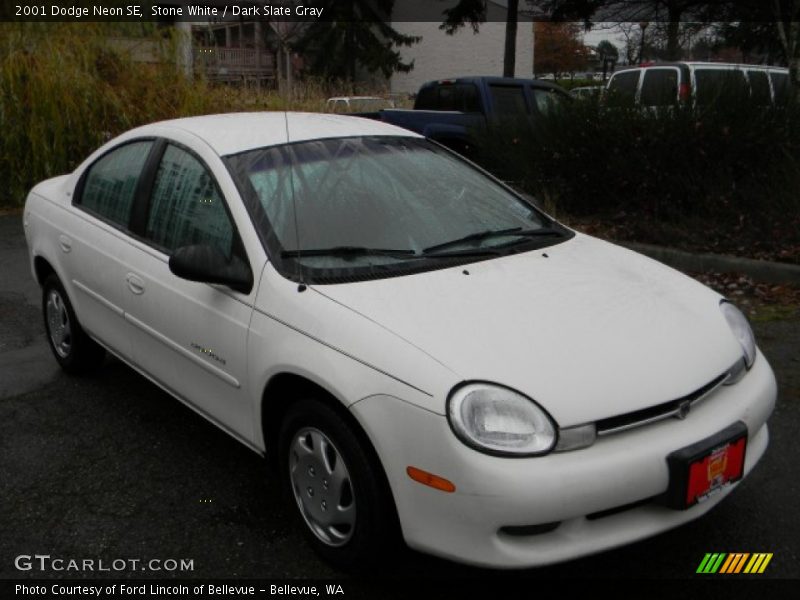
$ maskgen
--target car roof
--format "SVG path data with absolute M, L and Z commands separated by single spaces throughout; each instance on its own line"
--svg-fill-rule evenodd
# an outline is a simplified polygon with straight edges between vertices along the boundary
M 552 82 L 539 79 L 527 78 L 515 78 L 495 76 L 465 76 L 461 77 L 445 78 L 429 81 L 423 84 L 422 88 L 446 82 L 455 83 L 478 83 L 482 81 L 488 84 L 503 85 L 519 85 L 524 83 L 538 87 L 552 89 L 560 91 L 566 91 L 562 87 Z
M 789 71 L 784 67 L 756 64 L 734 63 L 730 63 L 703 61 L 679 61 L 677 62 L 656 62 L 633 65 L 619 66 L 614 73 L 639 69 L 663 67 L 713 67 L 729 69 L 730 68 L 743 68 L 766 69 L 777 71 Z
M 416 133 L 375 120 L 343 115 L 279 111 L 273 112 L 231 113 L 182 118 L 155 123 L 138 128 L 128 133 L 127 137 L 160 136 L 170 129 L 191 133 L 205 142 L 220 156 L 230 155 L 258 148 L 308 140 L 358 136 L 392 136 L 423 137 Z

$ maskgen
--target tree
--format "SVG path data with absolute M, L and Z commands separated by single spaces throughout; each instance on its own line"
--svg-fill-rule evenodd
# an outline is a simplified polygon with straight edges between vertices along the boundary
M 773 0 L 774 15 L 776 19 L 776 26 L 780 40 L 789 69 L 789 78 L 796 97 L 800 100 L 800 0 Z
M 358 64 L 371 73 L 380 72 L 387 78 L 394 72 L 409 72 L 413 67 L 413 62 L 407 63 L 403 62 L 397 47 L 410 46 L 420 41 L 420 37 L 400 34 L 387 23 L 394 5 L 394 0 L 328 0 L 324 5 L 325 20 L 313 21 L 296 45 L 297 49 L 307 52 L 310 57 L 309 70 L 328 79 L 342 78 L 354 84 Z
M 681 21 L 693 21 L 707 25 L 715 22 L 772 23 L 789 68 L 790 82 L 800 101 L 800 0 L 531 0 L 541 11 L 555 19 L 572 19 L 579 18 L 590 24 L 592 20 L 601 21 L 634 22 L 638 21 L 663 22 L 666 26 L 666 58 L 673 59 L 679 56 L 681 47 Z
M 573 73 L 586 67 L 588 52 L 581 39 L 582 28 L 579 23 L 569 22 L 540 22 L 536 24 L 534 43 L 534 69 L 537 75 L 544 73 L 552 73 L 556 78 L 565 73 Z
M 454 7 L 444 10 L 445 19 L 440 28 L 450 35 L 454 34 L 468 23 L 472 28 L 474 33 L 478 33 L 480 25 L 486 21 L 487 13 L 486 0 L 459 0 Z M 519 0 L 508 0 L 504 52 L 504 62 L 503 77 L 513 77 L 515 73 L 516 55 L 516 39 L 518 26 L 519 8 Z
M 581 19 L 590 27 L 592 20 L 635 24 L 641 22 L 647 22 L 659 25 L 646 33 L 648 38 L 655 35 L 664 40 L 662 57 L 667 60 L 679 60 L 687 40 L 686 27 L 690 23 L 708 23 L 714 20 L 727 6 L 735 4 L 735 0 L 535 0 L 536 4 L 555 18 L 561 20 L 570 20 Z
M 747 63 L 764 61 L 768 64 L 786 64 L 783 47 L 777 34 L 775 21 L 738 21 L 736 22 L 720 22 L 713 29 L 712 35 L 706 40 L 700 40 L 700 50 L 705 50 L 706 55 L 716 54 L 727 48 L 737 49 L 741 54 L 741 61 Z M 704 58 L 704 54 L 695 49 L 693 53 L 697 58 Z
M 603 40 L 598 43 L 596 50 L 598 54 L 601 58 L 601 60 L 610 59 L 616 61 L 619 57 L 619 52 L 616 46 L 607 40 Z

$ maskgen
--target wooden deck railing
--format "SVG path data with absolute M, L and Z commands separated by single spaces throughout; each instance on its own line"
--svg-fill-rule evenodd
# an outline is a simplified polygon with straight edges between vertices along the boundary
M 201 46 L 196 46 L 194 51 L 195 63 L 201 65 L 209 75 L 255 75 L 270 76 L 274 74 L 275 67 L 273 56 L 265 52 L 254 49 L 244 48 L 225 48 Z

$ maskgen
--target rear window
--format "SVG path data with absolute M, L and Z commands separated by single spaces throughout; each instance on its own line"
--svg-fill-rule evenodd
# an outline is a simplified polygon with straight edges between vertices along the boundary
M 608 104 L 612 106 L 625 107 L 633 107 L 634 105 L 640 72 L 641 71 L 636 70 L 619 73 L 614 75 L 609 84 L 607 92 L 608 96 Z
M 700 105 L 708 105 L 713 103 L 722 96 L 730 98 L 735 97 L 743 99 L 749 97 L 749 90 L 743 72 L 737 69 L 716 69 L 704 68 L 695 70 L 696 101 Z
M 766 71 L 748 70 L 748 77 L 750 84 L 753 101 L 758 105 L 769 105 L 771 101 L 770 87 L 768 77 Z
M 441 84 L 428 87 L 421 90 L 416 101 L 414 109 L 419 110 L 474 112 L 480 112 L 480 107 L 477 90 L 475 84 Z
M 672 105 L 677 102 L 678 90 L 678 70 L 669 68 L 671 69 L 649 69 L 645 71 L 640 98 L 640 104 L 647 106 L 659 106 Z

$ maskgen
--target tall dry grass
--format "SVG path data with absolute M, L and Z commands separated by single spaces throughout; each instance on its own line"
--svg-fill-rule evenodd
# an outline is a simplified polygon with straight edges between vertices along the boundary
M 0 182 L 0 206 L 20 206 L 29 188 L 37 181 L 73 170 L 89 153 L 109 138 L 141 124 L 177 117 L 247 110 L 324 110 L 325 98 L 336 89 L 322 82 L 294 82 L 291 98 L 274 90 L 259 91 L 209 84 L 202 76 L 187 78 L 175 60 L 177 44 L 174 32 L 158 30 L 151 26 L 149 30 L 130 25 L 87 23 L 16 24 L 2 23 L 0 27 Z M 163 60 L 156 64 L 138 63 L 108 42 L 111 35 L 145 35 L 158 42 Z

